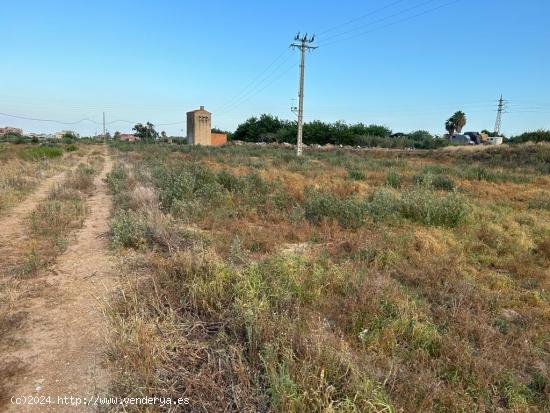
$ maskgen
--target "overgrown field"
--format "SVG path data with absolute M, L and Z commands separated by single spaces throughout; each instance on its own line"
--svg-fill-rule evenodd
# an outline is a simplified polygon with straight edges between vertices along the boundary
M 0 144 L 0 217 L 5 210 L 14 205 L 35 188 L 43 179 L 56 172 L 60 171 L 63 166 L 69 165 L 82 154 L 74 150 L 70 151 L 67 146 L 10 145 L 12 144 Z M 71 156 L 63 157 L 63 152 L 74 152 Z M 77 145 L 73 145 L 76 150 Z
M 122 290 L 108 309 L 113 328 L 109 355 L 117 373 L 112 391 L 119 396 L 151 396 L 190 397 L 191 411 L 280 412 L 544 412 L 550 410 L 550 144 L 492 148 L 484 151 L 309 151 L 299 160 L 291 150 L 250 146 L 215 148 L 197 148 L 154 145 L 121 145 L 114 149 L 120 161 L 107 179 L 115 198 L 112 225 L 113 248 L 119 253 Z

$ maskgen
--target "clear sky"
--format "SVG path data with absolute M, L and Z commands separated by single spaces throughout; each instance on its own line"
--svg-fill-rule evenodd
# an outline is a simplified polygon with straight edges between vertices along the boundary
M 255 1 L 167 1 L 63 1 L 0 1 L 0 112 L 18 116 L 74 122 L 84 118 L 93 119 L 72 126 L 0 116 L 0 125 L 18 126 L 29 132 L 47 132 L 70 128 L 86 135 L 101 131 L 101 114 L 105 110 L 109 131 L 131 131 L 131 124 L 117 121 L 165 123 L 157 128 L 178 136 L 185 127 L 185 112 L 203 105 L 213 113 L 213 126 L 231 130 L 253 114 L 271 113 L 290 120 L 295 116 L 290 110 L 298 90 L 298 52 L 288 48 L 296 31 L 316 33 L 319 48 L 306 56 L 305 119 L 386 124 L 396 132 L 423 129 L 442 134 L 444 121 L 456 110 L 464 110 L 468 119 L 466 130 L 494 129 L 496 100 L 502 93 L 509 103 L 503 119 L 503 132 L 509 135 L 550 125 L 550 0 L 453 0 Z

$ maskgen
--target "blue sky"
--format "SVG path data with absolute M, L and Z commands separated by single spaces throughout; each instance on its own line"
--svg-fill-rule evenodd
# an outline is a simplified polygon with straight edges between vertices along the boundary
M 465 111 L 468 119 L 467 131 L 494 127 L 496 101 L 501 92 L 510 103 L 503 119 L 503 132 L 508 135 L 539 128 L 550 128 L 550 0 L 468 0 L 286 1 L 71 1 L 1 1 L 0 8 L 1 23 L 0 112 L 19 116 L 73 122 L 87 117 L 99 123 L 105 110 L 109 131 L 130 131 L 132 125 L 117 120 L 178 124 L 157 126 L 171 135 L 180 135 L 185 126 L 185 112 L 203 105 L 213 112 L 213 126 L 232 130 L 252 114 L 271 113 L 290 120 L 295 116 L 289 111 L 297 94 L 299 53 L 288 48 L 296 31 L 317 33 L 318 49 L 306 56 L 305 120 L 343 121 L 385 124 L 395 131 L 422 129 L 443 134 L 443 123 L 456 109 Z M 85 135 L 102 130 L 100 124 L 84 121 L 73 126 L 12 118 L 0 114 L 0 125 L 18 126 L 31 132 L 73 129 Z

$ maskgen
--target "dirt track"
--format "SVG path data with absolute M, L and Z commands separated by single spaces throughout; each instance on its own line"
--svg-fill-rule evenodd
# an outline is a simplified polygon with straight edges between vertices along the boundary
M 111 198 L 103 180 L 112 167 L 112 160 L 106 155 L 102 172 L 96 177 L 94 194 L 88 199 L 89 213 L 83 227 L 75 233 L 74 238 L 67 250 L 57 258 L 56 263 L 35 279 L 28 279 L 26 287 L 31 293 L 25 295 L 20 305 L 27 315 L 23 327 L 12 335 L 11 342 L 21 343 L 2 355 L 18 362 L 24 369 L 22 374 L 16 375 L 11 385 L 13 396 L 50 396 L 52 405 L 36 406 L 6 404 L 5 408 L 10 412 L 65 411 L 97 411 L 96 407 L 76 407 L 58 404 L 58 396 L 87 398 L 107 392 L 110 377 L 102 366 L 106 320 L 102 312 L 104 304 L 115 287 L 115 278 L 112 272 L 112 260 L 108 250 L 108 242 L 105 235 L 109 230 L 109 214 L 111 206 Z M 12 243 L 15 247 L 17 238 L 25 236 L 24 220 L 46 195 L 49 189 L 61 176 L 57 176 L 47 180 L 39 189 L 2 221 L 7 221 L 9 228 L 2 235 L 2 243 Z

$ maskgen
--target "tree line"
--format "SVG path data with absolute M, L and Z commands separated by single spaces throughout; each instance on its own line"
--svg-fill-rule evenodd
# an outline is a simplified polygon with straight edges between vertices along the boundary
M 429 149 L 448 145 L 449 141 L 434 138 L 429 132 L 421 130 L 406 134 L 397 134 L 392 137 L 392 130 L 385 126 L 372 124 L 368 125 L 362 123 L 350 124 L 340 121 L 329 123 L 316 120 L 304 123 L 303 128 L 303 142 L 308 145 L 316 144 L 323 145 L 327 144 L 356 146 L 402 148 L 412 147 Z M 263 114 L 258 117 L 252 117 L 239 125 L 232 136 L 233 140 L 238 140 L 250 142 L 283 143 L 296 143 L 297 125 L 296 121 L 283 120 L 269 114 Z

